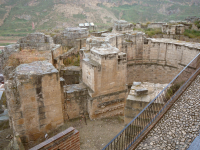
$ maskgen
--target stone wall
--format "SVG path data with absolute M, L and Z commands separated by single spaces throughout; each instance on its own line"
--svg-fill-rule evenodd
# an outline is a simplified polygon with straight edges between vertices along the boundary
M 80 80 L 81 76 L 81 71 L 80 67 L 76 66 L 71 66 L 63 68 L 60 70 L 60 76 L 64 78 L 65 80 L 65 84 L 69 84 L 67 85 L 74 84 L 78 84 Z
M 116 33 L 105 33 L 100 36 L 102 37 L 93 37 L 87 38 L 86 45 L 86 50 L 90 50 L 93 47 L 99 47 L 103 44 L 110 44 L 112 46 L 118 48 L 121 52 L 122 46 L 122 45 L 124 38 L 124 34 Z
M 63 103 L 64 110 L 63 108 L 64 114 L 64 119 L 65 121 L 70 119 L 77 118 L 81 117 L 82 116 L 88 115 L 87 102 L 88 99 L 90 98 L 88 94 L 88 90 L 86 86 L 82 83 L 78 84 L 66 85 L 64 87 L 64 105 Z
M 123 114 L 124 101 L 126 94 L 126 92 L 123 93 L 120 97 L 121 98 L 115 98 L 108 96 L 111 94 L 122 91 L 126 91 L 127 90 L 126 83 L 127 62 L 125 53 L 121 52 L 117 48 L 113 47 L 109 44 L 104 44 L 101 46 L 97 47 L 93 47 L 90 51 L 90 57 L 87 57 L 83 59 L 82 64 L 82 81 L 88 86 L 89 90 L 89 95 L 93 98 L 89 101 L 88 108 L 89 114 L 91 119 L 92 119 Z M 100 104 L 100 103 L 109 103 L 108 106 L 105 104 L 105 108 L 96 106 Z M 105 96 L 105 99 L 100 98 Z
M 22 141 L 26 148 L 30 148 L 33 147 L 36 141 L 41 138 L 44 138 L 44 135 L 54 128 L 55 128 L 63 124 L 64 120 L 63 119 L 61 96 L 60 82 L 59 75 L 58 71 L 52 66 L 52 64 L 45 61 L 41 62 L 35 62 L 28 64 L 23 64 L 17 67 L 14 76 L 14 80 L 8 80 L 5 82 L 5 86 L 8 106 L 10 119 L 10 126 L 13 128 L 14 134 L 19 134 Z
M 148 28 L 155 29 L 160 28 L 161 29 L 163 24 L 166 24 L 163 22 L 157 22 L 153 23 L 149 23 L 147 27 Z
M 144 50 L 143 51 L 144 43 L 144 33 L 140 32 L 136 32 L 138 33 L 126 34 L 125 36 L 125 40 L 123 41 L 122 52 L 127 53 L 127 60 L 129 61 L 134 59 L 138 59 L 138 60 L 142 59 Z
M 89 115 L 91 119 L 97 119 L 119 115 L 123 116 L 124 114 L 125 96 L 126 98 L 128 90 L 123 90 L 125 91 L 119 91 L 103 95 L 95 97 L 92 98 L 88 100 L 88 109 Z
M 27 36 L 23 38 L 19 39 L 19 41 L 17 42 L 20 46 L 20 50 L 29 49 L 35 49 L 43 51 L 44 50 L 48 50 L 52 49 L 52 48 L 55 44 L 53 42 L 53 38 L 48 35 L 46 35 L 42 33 L 32 33 Z
M 131 86 L 133 81 L 149 82 L 160 83 L 168 83 L 190 62 L 200 51 L 200 45 L 197 43 L 192 43 L 174 40 L 164 39 L 148 39 L 148 44 L 144 44 L 143 52 L 140 54 L 142 54 L 140 58 L 136 57 L 133 57 L 133 59 L 128 61 L 127 74 L 128 82 Z M 133 54 L 137 54 L 137 50 L 133 49 Z
M 179 35 L 183 34 L 185 30 L 185 26 L 181 24 L 177 25 L 172 25 L 164 24 L 162 27 L 162 33 L 164 34 L 175 35 Z
M 89 32 L 87 28 L 82 28 L 76 27 L 74 28 L 67 28 L 63 31 L 62 32 L 61 34 L 54 37 L 54 41 L 56 44 L 60 44 L 64 47 L 76 47 L 78 49 L 82 49 L 80 48 L 85 47 L 85 43 L 87 36 L 88 38 Z
M 114 22 L 114 24 L 112 32 L 114 33 L 118 32 L 116 33 L 124 33 L 133 31 L 133 26 L 134 28 L 133 24 L 126 22 L 128 21 L 122 20 L 118 20 Z
M 83 59 L 82 69 L 83 79 L 82 79 L 84 83 L 90 87 L 94 92 L 90 94 L 92 97 L 102 95 L 109 93 L 126 89 L 126 54 L 122 53 L 119 53 L 119 51 L 117 48 L 108 46 L 109 47 L 103 47 L 99 48 L 93 47 L 91 50 L 91 59 Z M 120 79 L 120 82 L 117 81 Z
M 70 150 L 80 150 L 80 139 L 79 132 L 75 129 L 72 127 L 71 127 L 66 130 L 45 141 L 34 147 L 29 150 L 47 150 L 45 149 L 52 150 L 60 150 L 58 149 L 65 150 L 63 149 Z

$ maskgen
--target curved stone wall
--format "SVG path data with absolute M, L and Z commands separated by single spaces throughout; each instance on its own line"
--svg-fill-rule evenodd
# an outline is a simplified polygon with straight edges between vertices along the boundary
M 133 48 L 132 51 L 133 56 L 131 57 L 134 59 L 129 59 L 128 62 L 127 72 L 128 84 L 131 85 L 133 81 L 149 82 L 160 83 L 168 83 L 187 65 L 200 51 L 200 43 L 192 43 L 174 40 L 168 39 L 148 39 L 148 44 L 144 44 L 143 49 L 140 53 L 140 57 L 137 57 L 137 53 L 138 53 L 137 49 Z

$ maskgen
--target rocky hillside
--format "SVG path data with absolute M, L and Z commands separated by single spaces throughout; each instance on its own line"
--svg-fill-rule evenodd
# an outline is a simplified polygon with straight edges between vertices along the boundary
M 76 26 L 80 23 L 89 22 L 93 22 L 100 28 L 106 28 L 112 24 L 114 20 L 119 19 L 124 19 L 130 22 L 136 22 L 159 21 L 179 20 L 183 20 L 189 16 L 200 16 L 200 0 L 0 0 L 0 36 L 23 36 L 31 32 L 52 29 L 52 28 L 57 29 L 63 28 L 65 27 Z

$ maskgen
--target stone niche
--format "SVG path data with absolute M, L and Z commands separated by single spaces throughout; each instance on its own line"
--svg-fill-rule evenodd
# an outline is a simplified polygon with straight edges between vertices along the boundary
M 65 84 L 69 84 L 67 85 L 74 84 L 79 84 L 80 79 L 81 75 L 81 71 L 80 67 L 76 66 L 68 66 L 70 67 L 65 67 L 60 70 L 60 74 L 65 80 Z
M 127 124 L 139 114 L 147 104 L 155 98 L 167 85 L 168 84 L 158 84 L 146 82 L 140 83 L 142 82 L 133 82 L 133 84 L 131 88 L 130 92 L 126 100 L 124 117 L 125 121 L 126 125 Z M 160 103 L 157 104 L 160 105 Z
M 15 71 L 13 75 L 13 80 L 8 80 L 5 82 L 5 86 L 8 106 L 10 119 L 10 124 L 13 129 L 15 135 L 19 135 L 23 143 L 27 149 L 33 147 L 37 140 L 44 137 L 44 135 L 53 129 L 63 124 L 64 121 L 63 116 L 61 97 L 60 79 L 58 70 L 54 68 L 52 64 L 46 61 L 40 61 L 27 64 L 23 64 L 18 66 Z

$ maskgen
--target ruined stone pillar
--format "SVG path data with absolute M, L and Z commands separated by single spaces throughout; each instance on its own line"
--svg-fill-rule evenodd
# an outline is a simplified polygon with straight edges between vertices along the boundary
M 35 145 L 36 141 L 40 139 L 43 139 L 45 134 L 51 130 L 63 124 L 63 117 L 62 108 L 61 95 L 60 80 L 58 70 L 55 69 L 52 64 L 45 61 L 40 61 L 27 64 L 23 64 L 17 67 L 14 73 L 13 80 L 7 80 L 5 83 L 6 92 L 9 114 L 11 122 L 11 126 L 13 129 L 15 135 L 18 134 L 26 148 L 30 148 Z

